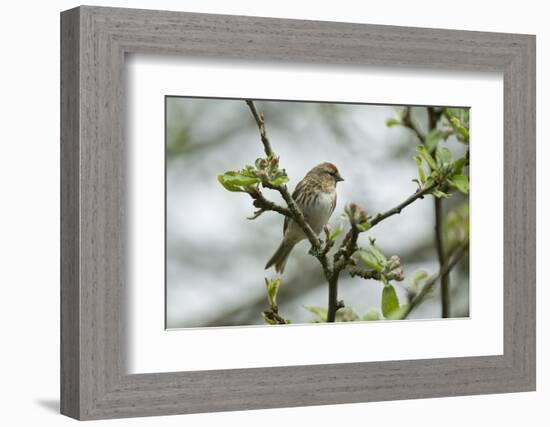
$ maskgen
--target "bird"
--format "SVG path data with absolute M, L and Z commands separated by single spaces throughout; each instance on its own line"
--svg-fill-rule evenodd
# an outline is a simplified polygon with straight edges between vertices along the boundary
M 315 234 L 319 235 L 328 222 L 336 206 L 337 197 L 336 186 L 338 182 L 344 181 L 337 168 L 333 163 L 325 162 L 312 168 L 297 185 L 293 193 L 292 197 L 298 206 Z M 299 225 L 289 217 L 285 217 L 283 229 L 283 240 L 273 255 L 266 264 L 265 269 L 275 266 L 276 273 L 283 274 L 287 260 L 295 245 L 307 237 Z

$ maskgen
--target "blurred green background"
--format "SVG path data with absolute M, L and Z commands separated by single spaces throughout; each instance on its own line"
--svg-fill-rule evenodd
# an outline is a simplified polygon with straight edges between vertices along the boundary
M 264 277 L 276 277 L 273 270 L 264 271 L 263 267 L 282 239 L 283 216 L 269 212 L 254 221 L 245 219 L 255 210 L 247 194 L 227 192 L 216 180 L 218 174 L 252 164 L 263 152 L 256 125 L 244 101 L 238 100 L 166 97 L 166 175 L 167 263 L 166 292 L 167 328 L 174 328 L 265 324 L 260 313 L 267 308 Z M 400 106 L 391 106 L 265 101 L 256 101 L 257 108 L 265 114 L 266 127 L 273 148 L 290 178 L 289 186 L 291 190 L 311 167 L 326 160 L 335 163 L 346 180 L 338 185 L 338 204 L 329 224 L 336 228 L 346 203 L 355 201 L 373 215 L 397 205 L 416 190 L 417 167 L 413 158 L 418 140 L 411 130 L 398 126 L 387 127 L 386 122 L 405 108 Z M 400 301 L 406 302 L 405 288 L 413 272 L 422 269 L 433 275 L 438 271 L 434 234 L 434 204 L 431 196 L 415 203 L 360 237 L 359 243 L 366 244 L 368 236 L 376 238 L 378 246 L 388 255 L 400 255 L 405 273 L 405 281 L 396 286 Z M 315 317 L 304 306 L 327 306 L 327 289 L 318 260 L 308 255 L 309 243 L 303 240 L 294 250 L 287 265 L 278 298 L 281 315 L 295 323 L 311 322 Z M 339 286 L 339 298 L 358 313 L 367 313 L 371 308 L 379 309 L 382 284 L 342 274 Z M 466 258 L 451 273 L 451 317 L 469 317 L 469 264 Z M 436 285 L 433 295 L 410 314 L 409 319 L 431 319 L 441 317 L 439 289 Z M 451 219 L 468 210 L 468 196 L 454 192 L 445 202 L 445 216 Z M 412 117 L 422 130 L 427 129 L 427 108 L 412 106 Z M 449 148 L 456 157 L 464 155 L 464 147 L 452 137 L 440 144 Z M 265 196 L 284 204 L 276 192 L 265 190 Z

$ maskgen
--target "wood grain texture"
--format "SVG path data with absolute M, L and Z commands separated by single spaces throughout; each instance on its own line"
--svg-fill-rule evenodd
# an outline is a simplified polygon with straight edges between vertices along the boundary
M 82 7 L 62 13 L 62 106 L 61 175 L 62 197 L 62 370 L 61 387 L 62 413 L 78 419 L 94 419 L 297 406 L 535 390 L 535 36 L 416 28 L 123 9 Z M 125 303 L 129 273 L 126 258 L 128 239 L 125 211 L 127 202 L 126 166 L 124 54 L 128 53 L 172 54 L 196 57 L 292 62 L 295 66 L 313 63 L 346 68 L 367 65 L 445 69 L 499 71 L 504 74 L 504 213 L 504 355 L 498 356 L 208 371 L 128 375 L 125 368 L 126 344 Z
M 78 417 L 80 413 L 80 350 L 79 341 L 80 337 L 79 326 L 80 312 L 79 265 L 79 164 L 79 108 L 80 84 L 78 76 L 80 67 L 79 58 L 79 10 L 67 11 L 61 21 L 61 97 L 62 101 L 60 115 L 62 125 L 60 131 L 61 140 L 60 155 L 60 162 L 62 166 L 60 220 L 61 240 L 60 244 L 61 252 L 61 293 L 60 297 L 61 317 L 61 335 L 60 339 L 61 371 L 60 385 L 61 389 L 61 412 L 73 417 Z

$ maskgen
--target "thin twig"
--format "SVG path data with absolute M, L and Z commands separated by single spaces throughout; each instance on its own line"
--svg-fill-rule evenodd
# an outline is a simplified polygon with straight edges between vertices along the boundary
M 360 277 L 364 279 L 369 279 L 380 280 L 381 278 L 381 274 L 379 271 L 375 270 L 369 270 L 358 267 L 352 267 L 349 272 L 351 277 L 356 277 L 354 276 Z
M 435 241 L 440 268 L 444 269 L 448 261 L 444 248 L 442 227 L 443 217 L 442 200 L 439 198 L 434 198 L 435 218 Z M 449 317 L 450 313 L 450 302 L 449 293 L 450 283 L 449 274 L 444 274 L 441 279 L 441 295 L 442 317 Z M 421 132 L 416 124 L 411 117 L 411 110 L 408 106 L 403 115 L 402 124 L 410 129 L 415 133 L 422 144 L 426 146 L 426 136 Z M 437 128 L 437 125 L 441 117 L 445 113 L 445 109 L 437 109 L 433 107 L 427 107 L 428 117 L 428 133 Z M 436 150 L 437 145 L 430 150 L 431 154 Z
M 349 264 L 351 257 L 357 248 L 357 240 L 359 233 L 356 227 L 352 226 L 346 234 L 339 248 L 334 255 L 334 271 L 342 271 Z M 377 214 L 374 218 L 369 221 L 370 226 L 369 230 L 384 220 L 396 214 L 400 214 L 403 209 L 411 204 L 415 201 L 422 198 L 438 186 L 434 183 L 424 188 L 420 190 L 418 190 L 404 201 L 385 212 Z
M 325 241 L 322 249 L 321 252 L 324 256 L 326 256 L 330 250 L 331 250 L 335 243 L 335 240 L 330 238 L 330 231 L 327 225 L 324 228 L 325 237 Z
M 412 130 L 416 135 L 418 139 L 422 142 L 426 139 L 424 135 L 420 130 L 416 123 L 412 120 L 411 113 L 411 109 L 410 107 L 406 107 L 406 108 L 401 121 L 404 126 Z
M 440 268 L 439 272 L 427 281 L 423 287 L 420 293 L 410 302 L 402 316 L 401 319 L 405 319 L 410 313 L 413 309 L 419 305 L 437 282 L 442 276 L 449 273 L 460 260 L 466 251 L 469 247 L 469 240 L 467 239 L 457 247 L 451 258 L 444 268 Z
M 292 212 L 288 209 L 277 204 L 265 198 L 262 193 L 257 187 L 248 191 L 248 193 L 254 200 L 252 205 L 263 211 L 274 211 L 279 213 L 292 219 Z
M 343 241 L 339 251 L 335 254 L 334 259 L 334 271 L 339 273 L 341 271 L 349 264 L 352 256 L 357 250 L 357 240 L 359 235 L 359 231 L 355 224 L 351 223 L 351 227 Z
M 251 100 L 245 100 L 246 103 L 251 111 L 259 129 L 261 140 L 263 144 L 265 153 L 269 158 L 273 153 L 269 140 L 266 133 L 265 127 L 265 123 L 263 114 L 257 112 L 254 102 Z
M 431 131 L 437 127 L 437 124 L 443 114 L 444 109 L 437 109 L 433 107 L 427 107 L 428 113 L 428 127 L 430 131 Z
M 265 181 L 262 185 L 268 188 L 273 189 L 279 192 L 287 204 L 289 209 L 292 214 L 292 218 L 301 228 L 310 242 L 315 253 L 319 253 L 321 249 L 321 244 L 319 239 L 305 219 L 305 217 L 287 189 L 286 185 L 274 186 Z M 251 111 L 257 125 L 264 148 L 265 154 L 268 156 L 272 156 L 273 152 L 266 132 L 264 119 L 262 114 L 258 113 L 253 100 L 246 100 L 246 103 Z
M 441 270 L 445 270 L 448 262 L 448 257 L 444 247 L 443 228 L 443 200 L 434 196 L 435 225 L 434 229 L 435 233 L 435 241 L 439 264 Z M 441 301 L 442 317 L 446 318 L 450 316 L 450 298 L 449 294 L 450 282 L 449 273 L 444 273 L 441 278 Z M 432 107 L 428 107 L 428 128 L 430 132 L 435 129 L 440 118 L 443 113 L 443 110 L 439 111 Z M 432 151 L 437 150 L 437 145 L 433 147 Z M 422 141 L 425 146 L 426 141 Z
M 369 223 L 371 228 L 386 219 L 396 214 L 400 214 L 403 209 L 418 199 L 422 198 L 433 190 L 437 187 L 437 183 L 432 183 L 432 184 L 420 190 L 418 190 L 404 201 L 398 205 L 391 209 L 383 213 L 377 214 Z
M 434 208 L 435 206 L 435 241 L 439 264 L 442 270 L 446 270 L 448 259 L 444 249 L 443 234 L 443 223 L 442 200 L 439 198 L 435 198 Z M 441 276 L 441 309 L 442 317 L 446 318 L 450 317 L 450 298 L 449 291 L 450 283 L 449 274 L 446 273 Z

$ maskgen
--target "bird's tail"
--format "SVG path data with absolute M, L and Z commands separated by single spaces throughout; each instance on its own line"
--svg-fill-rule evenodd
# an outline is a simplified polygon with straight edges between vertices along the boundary
M 267 269 L 274 265 L 275 265 L 275 271 L 280 274 L 282 274 L 284 270 L 287 260 L 296 243 L 287 241 L 283 239 L 281 244 L 267 263 L 264 269 Z

